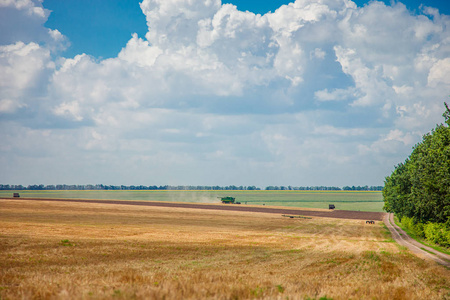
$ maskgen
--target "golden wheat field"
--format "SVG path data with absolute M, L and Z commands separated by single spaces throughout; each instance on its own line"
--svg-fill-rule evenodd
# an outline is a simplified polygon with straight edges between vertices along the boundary
M 321 218 L 305 219 L 292 219 L 273 214 L 99 204 L 18 200 L 0 200 L 0 299 L 321 299 L 425 299 L 450 299 L 450 271 L 436 263 L 417 258 L 393 242 L 383 224 L 367 225 L 362 221 Z

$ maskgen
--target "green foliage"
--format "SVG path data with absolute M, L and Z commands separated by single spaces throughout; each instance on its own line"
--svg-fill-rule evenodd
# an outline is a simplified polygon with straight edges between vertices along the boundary
M 372 261 L 376 262 L 380 261 L 380 257 L 378 255 L 375 251 L 366 251 L 362 253 L 363 258 L 368 260 L 372 260 Z
M 445 118 L 445 122 L 450 126 L 450 109 L 447 104 L 447 103 L 444 102 L 445 108 L 446 106 L 446 111 L 444 112 L 443 117 Z
M 450 215 L 450 129 L 443 125 L 438 125 L 435 130 L 424 136 L 423 141 L 416 146 L 410 157 L 410 163 L 408 166 L 408 171 L 410 175 L 411 185 L 411 190 L 410 199 L 415 205 L 414 216 L 423 221 L 440 222 L 445 223 Z
M 413 218 L 405 217 L 404 216 L 401 220 L 402 227 L 410 232 L 411 232 L 416 236 L 423 238 L 425 238 L 424 227 L 425 225 L 422 223 L 417 221 Z
M 385 202 L 384 209 L 388 212 L 394 212 L 399 215 L 399 217 L 412 215 L 413 205 L 409 199 L 411 191 L 411 183 L 410 176 L 407 169 L 407 165 L 409 161 L 407 160 L 404 164 L 400 163 L 395 169 L 391 176 L 387 177 L 385 181 L 385 186 L 382 191 L 383 197 Z
M 423 140 L 413 148 L 412 153 L 405 162 L 398 165 L 390 176 L 386 177 L 385 184 L 382 192 L 384 200 L 384 210 L 396 213 L 404 224 L 419 235 L 427 236 L 427 225 L 430 238 L 445 243 L 445 234 L 429 224 L 442 224 L 450 221 L 450 127 L 440 124 L 429 133 L 423 136 Z M 450 126 L 450 110 L 445 103 L 446 110 L 443 115 L 446 123 Z M 404 221 L 404 217 L 411 218 Z
M 444 247 L 450 247 L 450 221 L 446 223 L 435 223 L 429 222 L 425 224 L 417 221 L 416 219 L 407 217 L 403 217 L 401 220 L 401 227 L 409 233 L 413 238 L 417 237 L 425 239 L 430 242 Z M 441 251 L 446 249 L 440 249 L 439 251 Z
M 279 293 L 284 293 L 285 289 L 282 285 L 276 285 L 277 288 Z
M 252 297 L 253 296 L 259 298 L 264 294 L 264 289 L 258 286 L 259 287 L 254 288 L 256 289 L 251 290 Z
M 445 224 L 439 223 L 429 223 L 424 226 L 424 232 L 427 239 L 428 240 L 437 244 L 441 245 L 445 247 L 450 247 L 450 228 L 445 227 Z
M 60 242 L 62 246 L 69 246 L 67 247 L 75 246 L 67 239 L 63 240 L 60 241 L 62 242 Z

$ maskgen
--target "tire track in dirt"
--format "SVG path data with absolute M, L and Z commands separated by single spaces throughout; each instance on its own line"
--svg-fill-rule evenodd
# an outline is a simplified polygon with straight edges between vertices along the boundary
M 394 213 L 389 213 L 384 215 L 384 222 L 392 234 L 392 236 L 397 243 L 408 248 L 409 250 L 417 255 L 436 261 L 438 263 L 447 267 L 450 267 L 450 255 L 445 254 L 438 251 L 434 249 L 421 244 L 413 239 L 404 231 L 400 227 L 395 224 L 394 217 Z
M 296 209 L 288 209 L 265 207 L 248 206 L 242 205 L 224 204 L 220 205 L 206 204 L 184 203 L 163 202 L 145 201 L 112 200 L 80 199 L 67 199 L 45 198 L 3 198 L 1 199 L 16 200 L 49 201 L 58 202 L 73 202 L 86 203 L 109 204 L 131 205 L 144 206 L 183 208 L 219 210 L 230 211 L 253 212 L 277 214 L 297 215 L 330 218 L 346 219 L 363 220 L 373 220 L 382 221 L 385 213 L 379 212 L 350 211 L 346 210 L 340 210 L 320 211 Z

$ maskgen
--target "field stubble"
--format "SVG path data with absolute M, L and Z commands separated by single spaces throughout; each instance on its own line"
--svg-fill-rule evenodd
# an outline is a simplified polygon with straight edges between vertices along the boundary
M 335 299 L 450 299 L 450 272 L 437 264 L 417 258 L 395 244 L 381 224 L 370 226 L 361 221 L 320 218 L 308 219 L 292 219 L 270 214 L 150 207 L 97 204 L 38 202 L 27 200 L 0 200 L 0 298 L 61 299 L 69 298 L 88 299 L 110 298 L 197 299 L 203 298 L 230 299 L 266 298 L 271 299 L 298 299 L 327 297 Z
M 382 212 L 384 204 L 381 191 L 319 191 L 285 190 L 272 191 L 260 190 L 249 190 L 245 191 L 233 190 L 200 191 L 192 190 L 188 191 L 180 190 L 71 190 L 24 190 L 20 192 L 21 197 L 32 198 L 87 199 L 120 200 L 155 201 L 170 202 L 209 203 L 220 203 L 218 197 L 229 196 L 236 197 L 236 200 L 244 204 L 253 205 L 267 205 L 274 206 L 293 207 L 327 209 L 329 204 L 335 204 L 337 209 L 361 211 Z M 6 191 L 0 191 L 0 197 L 12 197 L 13 193 L 19 191 Z

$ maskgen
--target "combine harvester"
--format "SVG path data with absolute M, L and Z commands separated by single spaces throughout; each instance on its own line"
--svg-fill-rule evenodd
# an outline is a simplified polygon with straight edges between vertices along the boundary
M 233 197 L 228 196 L 226 197 L 217 197 L 222 200 L 220 201 L 224 204 L 242 204 L 239 202 L 235 202 L 235 198 Z

